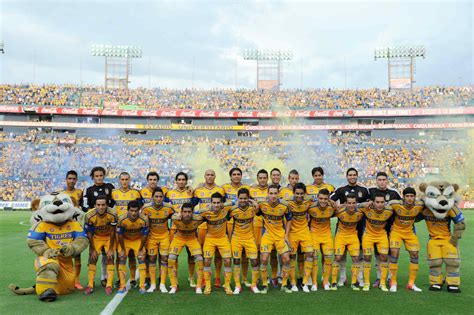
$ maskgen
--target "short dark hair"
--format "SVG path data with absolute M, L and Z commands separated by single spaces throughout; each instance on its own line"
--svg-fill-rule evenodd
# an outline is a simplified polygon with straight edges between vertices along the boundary
M 130 210 L 132 208 L 140 208 L 140 203 L 136 200 L 132 200 L 134 201 L 130 201 L 127 206 L 127 209 Z
M 305 193 L 306 191 L 306 185 L 303 183 L 300 182 L 296 184 L 295 185 L 293 188 L 293 192 L 295 193 L 297 189 L 302 189 Z
M 268 191 L 271 189 L 277 189 L 278 192 L 279 190 L 279 186 L 275 184 L 272 184 L 268 186 Z
M 406 187 L 403 191 L 402 193 L 404 196 L 408 194 L 412 194 L 416 196 L 416 190 L 412 187 Z
M 381 176 L 388 178 L 388 176 L 386 172 L 380 171 L 382 172 L 378 172 L 376 175 L 376 179 L 377 178 Z
M 276 168 L 273 168 L 270 173 L 270 174 L 274 172 L 275 171 L 279 172 L 281 175 L 281 173 L 280 169 Z
M 289 173 L 289 177 L 291 175 L 299 175 L 298 171 L 296 169 L 292 169 Z
M 121 172 L 119 176 L 119 178 L 122 176 L 126 176 L 130 177 L 130 174 L 127 172 Z
M 96 197 L 95 203 L 99 200 L 104 200 L 106 201 L 106 205 L 108 200 L 108 199 L 106 195 L 100 195 Z
M 153 196 L 154 196 L 156 192 L 160 192 L 164 195 L 163 189 L 161 187 L 157 187 L 153 190 L 152 195 Z
M 355 174 L 358 175 L 358 173 L 357 169 L 356 169 L 352 167 L 348 168 L 346 172 L 346 176 L 347 176 L 349 172 L 353 171 L 357 173 Z
M 74 170 L 69 170 L 66 174 L 66 178 L 70 175 L 74 175 L 77 179 L 78 177 L 78 175 L 76 171 Z
M 246 195 L 250 197 L 250 194 L 249 189 L 245 188 L 242 188 L 238 190 L 237 196 L 240 196 L 242 194 L 248 194 Z
M 357 201 L 357 197 L 356 194 L 352 193 L 350 193 L 346 196 L 346 200 L 349 199 L 356 199 Z
M 181 207 L 181 209 L 187 208 L 188 210 L 188 208 L 192 210 L 193 212 L 194 208 L 194 205 L 192 203 L 188 202 L 184 203 L 183 203 Z
M 148 180 L 150 176 L 155 176 L 157 177 L 157 181 L 161 180 L 160 179 L 160 177 L 158 173 L 154 171 L 149 172 L 146 176 L 147 181 Z
M 241 169 L 237 167 L 232 167 L 234 168 L 231 168 L 229 172 L 229 176 L 231 177 L 233 172 L 236 171 L 237 171 L 241 174 L 239 175 L 242 175 L 242 171 Z
M 385 194 L 382 192 L 379 191 L 375 192 L 375 193 L 373 197 L 373 200 L 374 202 L 377 197 L 381 197 L 384 198 L 385 201 Z
M 211 195 L 211 200 L 217 198 L 221 200 L 221 202 L 225 201 L 222 199 L 224 199 L 222 195 L 223 194 L 218 193 L 220 192 L 216 192 Z
M 320 190 L 319 189 L 318 195 L 321 194 L 321 195 L 325 195 L 329 196 L 330 194 L 329 190 L 325 188 L 324 188 Z
M 257 173 L 257 178 L 259 174 L 266 174 L 268 178 L 268 172 L 264 169 L 260 169 Z
M 90 173 L 90 176 L 93 180 L 94 174 L 97 171 L 101 171 L 105 177 L 106 172 L 104 168 L 100 166 L 97 166 L 93 168 L 92 169 Z
M 180 171 L 182 172 L 178 172 L 175 177 L 175 180 L 177 180 L 180 175 L 181 177 L 181 175 L 185 177 L 186 181 L 188 180 L 188 175 L 184 172 Z
M 324 176 L 324 171 L 322 167 L 314 167 L 311 171 L 312 176 L 314 176 L 316 172 L 318 172 L 322 175 Z

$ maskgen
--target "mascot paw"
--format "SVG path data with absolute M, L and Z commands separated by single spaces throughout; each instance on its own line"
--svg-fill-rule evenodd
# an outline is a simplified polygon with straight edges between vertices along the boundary
M 60 248 L 60 252 L 62 256 L 67 257 L 73 256 L 75 251 L 74 250 L 73 246 L 69 245 L 64 245 Z
M 34 294 L 35 292 L 35 288 L 34 284 L 32 287 L 25 288 L 21 288 L 15 285 L 16 284 L 11 284 L 7 287 L 15 294 L 20 295 L 25 295 Z
M 458 245 L 458 238 L 454 236 L 451 236 L 450 240 L 449 242 L 455 247 L 459 246 Z
M 442 285 L 436 284 L 432 284 L 434 285 L 430 285 L 429 290 L 432 291 L 441 291 L 442 289 Z
M 47 302 L 52 302 L 56 300 L 57 298 L 57 293 L 53 290 L 55 289 L 50 288 L 48 289 L 39 295 L 39 300 Z
M 459 287 L 460 286 L 448 285 L 447 288 L 448 292 L 453 293 L 461 293 L 461 291 Z
M 43 257 L 47 259 L 56 259 L 59 254 L 59 250 L 57 249 L 48 249 L 43 253 Z

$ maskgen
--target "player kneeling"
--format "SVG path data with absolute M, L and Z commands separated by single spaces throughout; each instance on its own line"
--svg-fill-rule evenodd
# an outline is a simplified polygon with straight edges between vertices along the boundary
M 185 245 L 194 259 L 197 275 L 196 294 L 202 294 L 203 264 L 203 259 L 201 247 L 196 236 L 196 230 L 203 221 L 202 217 L 199 215 L 193 215 L 193 205 L 190 203 L 183 203 L 180 214 L 174 214 L 171 218 L 176 229 L 175 234 L 170 245 L 170 253 L 168 258 L 169 278 L 170 276 L 171 287 L 169 293 L 172 294 L 176 293 L 177 289 L 177 268 L 176 263 L 179 255 Z
M 145 256 L 145 248 L 149 231 L 149 227 L 147 218 L 139 213 L 140 209 L 138 201 L 131 201 L 128 205 L 128 211 L 126 216 L 121 217 L 117 226 L 119 245 L 119 277 L 121 286 L 118 293 L 124 293 L 126 290 L 126 261 L 131 251 L 138 258 L 139 278 L 139 291 L 142 295 L 146 293 L 145 284 L 146 273 Z

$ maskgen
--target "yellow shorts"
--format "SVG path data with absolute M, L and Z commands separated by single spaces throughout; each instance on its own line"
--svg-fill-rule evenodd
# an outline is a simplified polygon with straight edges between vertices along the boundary
M 232 218 L 229 220 L 228 221 L 226 226 L 227 234 L 229 237 L 230 240 L 232 234 L 233 226 L 234 219 Z
M 54 288 L 55 292 L 60 295 L 72 293 L 75 289 L 74 285 L 75 283 L 75 273 L 73 265 L 73 261 L 71 257 L 66 258 L 62 257 L 55 259 L 47 258 L 40 256 L 35 259 L 34 267 L 37 272 L 42 270 L 46 265 L 50 263 L 54 263 L 59 265 L 59 271 L 57 279 L 57 283 Z
M 196 237 L 185 239 L 178 236 L 177 236 L 175 237 L 174 237 L 170 245 L 170 253 L 175 255 L 177 256 L 181 253 L 182 249 L 186 246 L 189 250 L 192 256 L 198 255 L 202 255 L 202 251 L 201 246 L 198 241 Z
M 388 254 L 389 250 L 389 242 L 386 233 L 382 234 L 384 235 L 377 236 L 367 235 L 369 234 L 364 234 L 362 238 L 362 242 L 363 254 L 369 256 L 369 255 L 373 255 L 374 251 L 374 246 L 376 246 L 379 253 L 380 254 Z
M 439 259 L 459 259 L 460 257 L 458 248 L 454 247 L 449 241 L 449 239 L 429 239 L 427 248 L 428 260 Z
M 93 237 L 93 242 L 95 250 L 100 254 L 103 249 L 106 252 L 108 252 L 110 247 L 110 238 L 101 238 Z M 113 248 L 111 249 L 116 250 L 117 247 L 116 246 L 117 242 L 114 242 Z
M 312 252 L 313 252 L 313 247 L 311 235 L 308 230 L 300 233 L 289 233 L 289 237 L 288 235 L 291 250 L 291 254 L 294 255 L 298 252 L 298 247 L 301 246 L 301 252 L 305 253 Z
M 322 250 L 323 255 L 326 256 L 332 256 L 334 252 L 334 241 L 332 236 L 329 232 L 329 234 L 319 235 L 315 233 L 311 233 L 312 239 L 312 243 L 315 256 L 319 256 Z
M 204 256 L 204 258 L 213 258 L 217 248 L 222 258 L 226 259 L 227 258 L 231 258 L 231 246 L 227 236 L 225 236 L 221 238 L 216 238 L 206 237 L 203 248 Z
M 198 241 L 203 247 L 206 238 L 207 230 L 207 223 L 204 223 L 200 225 L 197 230 L 197 235 Z M 206 224 L 206 225 L 204 228 L 203 225 Z
M 356 233 L 352 235 L 341 235 L 337 233 L 336 233 L 334 245 L 334 251 L 336 256 L 340 256 L 345 254 L 344 253 L 346 249 L 346 247 L 349 252 L 350 256 L 354 257 L 355 256 L 359 256 L 360 252 L 360 244 L 359 239 Z
M 289 245 L 287 243 L 283 238 L 277 238 L 272 236 L 267 233 L 264 233 L 262 237 L 260 249 L 261 253 L 271 253 L 274 247 L 280 256 L 282 254 L 290 251 Z
M 252 238 L 242 239 L 234 237 L 232 237 L 231 241 L 231 245 L 233 257 L 235 259 L 241 259 L 243 249 L 245 249 L 245 254 L 247 258 L 252 259 L 257 259 L 258 255 L 257 245 L 256 244 L 254 239 Z
M 167 233 L 161 238 L 149 237 L 147 241 L 147 245 L 146 246 L 147 250 L 147 254 L 151 256 L 160 254 L 165 256 L 168 255 L 169 251 L 170 243 L 169 234 Z
M 263 226 L 258 226 L 254 225 L 253 230 L 254 228 L 254 236 L 255 242 L 257 246 L 258 250 L 260 248 L 263 231 Z
M 402 245 L 403 244 L 404 244 L 407 251 L 419 251 L 420 249 L 420 244 L 417 236 L 413 233 L 403 235 L 393 231 L 390 234 L 390 248 L 400 249 Z
M 133 240 L 124 239 L 124 243 L 125 249 L 124 248 L 125 254 L 125 256 L 129 257 L 128 256 L 131 250 L 133 252 L 135 256 L 138 256 L 138 251 L 139 253 L 141 243 L 141 239 Z

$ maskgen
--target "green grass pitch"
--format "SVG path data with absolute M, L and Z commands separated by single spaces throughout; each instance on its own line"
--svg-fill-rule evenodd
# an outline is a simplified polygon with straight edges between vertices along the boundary
M 155 313 L 168 314 L 213 313 L 217 314 L 272 313 L 363 313 L 408 314 L 412 313 L 423 314 L 472 314 L 474 293 L 474 234 L 471 229 L 474 224 L 474 212 L 466 209 L 467 230 L 460 244 L 462 259 L 462 294 L 450 294 L 445 289 L 441 292 L 428 292 L 428 268 L 426 262 L 426 250 L 427 234 L 425 222 L 417 223 L 417 229 L 422 247 L 417 285 L 425 291 L 420 293 L 410 292 L 404 289 L 407 279 L 408 254 L 402 250 L 400 261 L 399 282 L 399 292 L 391 293 L 373 289 L 369 292 L 354 292 L 347 288 L 343 288 L 336 291 L 286 294 L 271 288 L 267 295 L 253 295 L 246 288 L 240 296 L 226 296 L 223 290 L 214 289 L 211 296 L 197 296 L 187 284 L 187 271 L 185 254 L 181 255 L 179 279 L 181 286 L 179 292 L 173 296 L 156 292 L 142 296 L 136 290 L 130 291 L 116 310 L 114 314 L 138 314 Z M 6 286 L 11 283 L 23 286 L 28 286 L 34 283 L 33 254 L 26 246 L 26 237 L 30 212 L 7 212 L 1 211 L 0 216 L 0 264 L 2 268 L 0 275 L 0 309 L 2 314 L 99 314 L 114 296 L 106 296 L 99 283 L 93 295 L 85 296 L 80 292 L 61 297 L 54 303 L 41 303 L 35 295 L 23 296 L 13 295 Z M 87 271 L 87 250 L 82 256 L 82 283 L 86 283 Z

